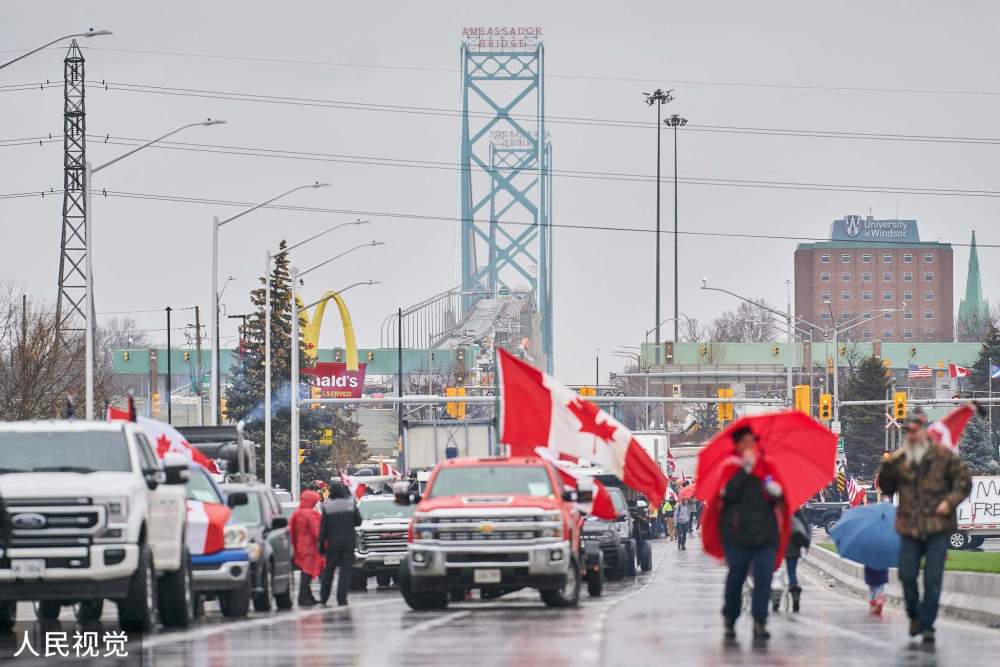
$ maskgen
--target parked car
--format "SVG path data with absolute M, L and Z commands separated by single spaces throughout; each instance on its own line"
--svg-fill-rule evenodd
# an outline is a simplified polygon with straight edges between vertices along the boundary
M 831 529 L 839 520 L 844 510 L 849 508 L 850 504 L 846 502 L 809 502 L 802 506 L 802 510 L 807 519 L 812 525 L 823 528 L 828 534 Z
M 224 484 L 221 489 L 228 495 L 241 492 L 246 494 L 248 502 L 233 508 L 234 517 L 247 527 L 249 535 L 248 551 L 250 560 L 251 595 L 254 609 L 258 611 L 270 611 L 272 600 L 279 610 L 292 609 L 292 547 L 288 527 L 289 519 L 282 515 L 280 506 L 274 492 L 262 483 Z

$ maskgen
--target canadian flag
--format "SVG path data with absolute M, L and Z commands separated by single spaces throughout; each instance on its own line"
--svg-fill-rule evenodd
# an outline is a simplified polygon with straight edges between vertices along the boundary
M 398 470 L 394 468 L 391 464 L 384 460 L 379 460 L 379 474 L 382 476 L 391 476 L 397 478 L 402 477 Z
M 961 377 L 969 377 L 971 374 L 971 369 L 967 367 L 960 366 L 953 363 L 949 363 L 948 366 L 949 371 L 949 375 L 956 378 Z
M 345 472 L 341 472 L 341 481 L 345 487 L 349 490 L 350 494 L 357 500 L 364 496 L 367 491 L 367 486 L 359 481 L 356 477 L 348 476 Z
M 610 495 L 603 483 L 596 479 L 592 479 L 594 487 L 590 515 L 613 522 L 617 517 Z M 560 460 L 560 456 L 549 449 L 544 447 L 538 447 L 534 450 L 539 456 L 548 460 L 553 464 L 560 477 L 563 484 L 568 487 L 575 489 L 579 489 L 579 479 L 588 476 L 585 472 L 568 469 Z M 564 460 L 567 455 L 563 455 Z
M 974 403 L 965 403 L 927 427 L 928 434 L 935 443 L 957 449 L 960 439 L 969 420 L 976 413 L 978 406 Z
M 211 473 L 220 474 L 219 470 L 214 462 L 188 443 L 179 431 L 167 423 L 137 415 L 135 421 L 153 440 L 158 457 L 162 459 L 167 452 L 173 451 L 182 454 L 188 462 L 197 463 Z M 107 410 L 107 421 L 129 421 L 129 411 L 119 409 L 109 406 Z
M 535 447 L 548 447 L 557 457 L 563 454 L 588 461 L 619 477 L 626 485 L 645 495 L 651 503 L 662 504 L 667 485 L 667 479 L 657 465 L 623 425 L 593 403 L 583 399 L 553 378 L 515 357 L 501 348 L 497 348 L 499 364 L 502 407 L 501 414 L 500 440 L 509 446 L 511 455 L 528 456 L 535 454 Z

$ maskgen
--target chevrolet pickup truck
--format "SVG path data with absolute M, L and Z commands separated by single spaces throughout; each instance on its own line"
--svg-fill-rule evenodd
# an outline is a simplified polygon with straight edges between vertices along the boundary
M 10 537 L 0 548 L 0 631 L 8 629 L 15 623 L 16 601 L 37 600 L 36 613 L 40 620 L 55 620 L 64 606 L 74 604 L 79 621 L 100 619 L 105 599 L 116 602 L 120 626 L 132 630 L 148 630 L 156 623 L 157 610 L 164 625 L 185 626 L 190 622 L 191 577 L 189 555 L 184 543 L 186 516 L 184 487 L 188 463 L 178 455 L 161 462 L 143 429 L 133 422 L 37 421 L 0 424 L 0 495 L 5 501 Z
M 581 517 L 575 503 L 579 499 L 576 491 L 565 489 L 551 463 L 536 457 L 454 458 L 436 466 L 423 494 L 415 493 L 405 481 L 396 488 L 396 501 L 402 505 L 417 503 L 408 531 L 407 553 L 399 569 L 399 583 L 404 600 L 413 610 L 440 609 L 447 606 L 450 594 L 478 588 L 483 598 L 527 587 L 538 589 L 545 604 L 551 607 L 576 607 L 581 591 Z

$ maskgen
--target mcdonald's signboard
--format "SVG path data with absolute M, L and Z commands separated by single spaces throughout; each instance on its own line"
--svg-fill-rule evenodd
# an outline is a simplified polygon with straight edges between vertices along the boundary
M 310 377 L 310 383 L 320 389 L 320 396 L 324 398 L 361 398 L 365 378 L 366 364 L 360 363 L 357 371 L 349 371 L 345 362 L 319 362 L 314 367 L 301 369 L 302 375 Z

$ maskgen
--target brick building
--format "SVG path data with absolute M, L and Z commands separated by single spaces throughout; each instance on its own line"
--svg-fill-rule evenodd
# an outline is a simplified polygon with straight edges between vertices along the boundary
M 868 322 L 851 330 L 843 337 L 853 340 L 950 342 L 954 340 L 953 295 L 953 252 L 950 244 L 935 242 L 920 242 L 916 220 L 879 220 L 849 215 L 832 223 L 830 241 L 798 244 L 795 254 L 795 311 L 800 317 L 824 327 L 832 326 L 831 315 L 842 322 L 879 309 L 906 307 L 902 312 L 873 314 Z

